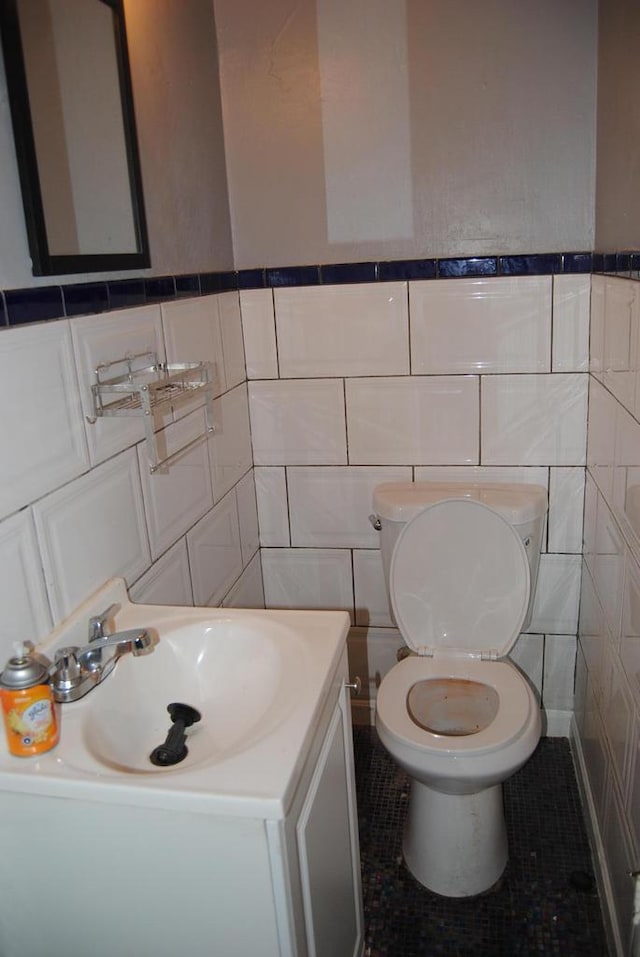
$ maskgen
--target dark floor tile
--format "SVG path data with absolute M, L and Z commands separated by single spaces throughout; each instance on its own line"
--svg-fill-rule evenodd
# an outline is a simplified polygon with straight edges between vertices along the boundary
M 535 957 L 607 957 L 607 950 L 598 895 L 592 882 L 592 889 L 580 890 L 576 876 L 593 881 L 592 862 L 567 738 L 544 738 L 528 764 L 505 784 L 505 808 L 511 858 L 497 887 L 483 896 L 467 899 L 445 899 L 428 891 L 413 878 L 402 861 L 401 843 L 410 782 L 382 747 L 373 728 L 357 727 L 354 732 L 365 920 L 365 943 L 369 957 Z

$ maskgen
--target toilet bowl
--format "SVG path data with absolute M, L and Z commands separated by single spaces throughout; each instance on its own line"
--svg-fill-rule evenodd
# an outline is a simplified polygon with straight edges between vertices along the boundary
M 541 726 L 539 705 L 527 681 L 506 656 L 530 615 L 532 572 L 536 573 L 546 505 L 546 490 L 535 486 L 434 486 L 430 483 L 394 484 L 377 488 L 373 498 L 382 534 L 382 548 L 391 607 L 402 637 L 413 652 L 391 669 L 381 682 L 376 703 L 376 725 L 381 742 L 413 780 L 402 847 L 406 864 L 418 881 L 437 894 L 454 897 L 472 896 L 489 890 L 499 879 L 509 858 L 501 784 L 528 760 L 539 741 Z M 392 522 L 397 526 L 391 535 L 387 526 Z

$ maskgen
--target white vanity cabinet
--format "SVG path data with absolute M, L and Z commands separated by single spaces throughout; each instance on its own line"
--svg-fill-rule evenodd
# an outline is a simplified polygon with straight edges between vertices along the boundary
M 362 957 L 363 923 L 351 724 L 346 657 L 344 652 L 332 675 L 296 762 L 296 771 L 283 817 L 209 813 L 205 794 L 193 807 L 175 804 L 158 790 L 113 790 L 113 800 L 92 793 L 91 781 L 79 780 L 73 798 L 67 789 L 48 782 L 26 788 L 17 773 L 14 787 L 0 787 L 0 954 L 5 957 L 46 954 L 50 957 L 114 957 L 174 957 L 182 953 L 197 957 Z

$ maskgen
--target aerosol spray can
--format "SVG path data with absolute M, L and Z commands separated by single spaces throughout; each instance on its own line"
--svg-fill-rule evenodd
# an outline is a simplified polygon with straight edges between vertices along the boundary
M 48 751 L 58 743 L 59 733 L 56 711 L 46 666 L 35 658 L 25 645 L 18 643 L 14 646 L 14 656 L 10 658 L 0 676 L 0 699 L 8 747 L 11 754 L 22 757 L 32 756 Z

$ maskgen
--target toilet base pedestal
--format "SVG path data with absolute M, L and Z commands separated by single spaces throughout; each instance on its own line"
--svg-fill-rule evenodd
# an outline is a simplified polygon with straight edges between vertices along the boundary
M 440 895 L 451 897 L 468 897 L 487 891 L 500 878 L 508 860 L 508 847 L 501 784 L 473 794 L 454 795 L 438 792 L 413 779 L 408 814 L 404 832 L 403 851 L 406 864 L 413 875 L 426 888 Z

